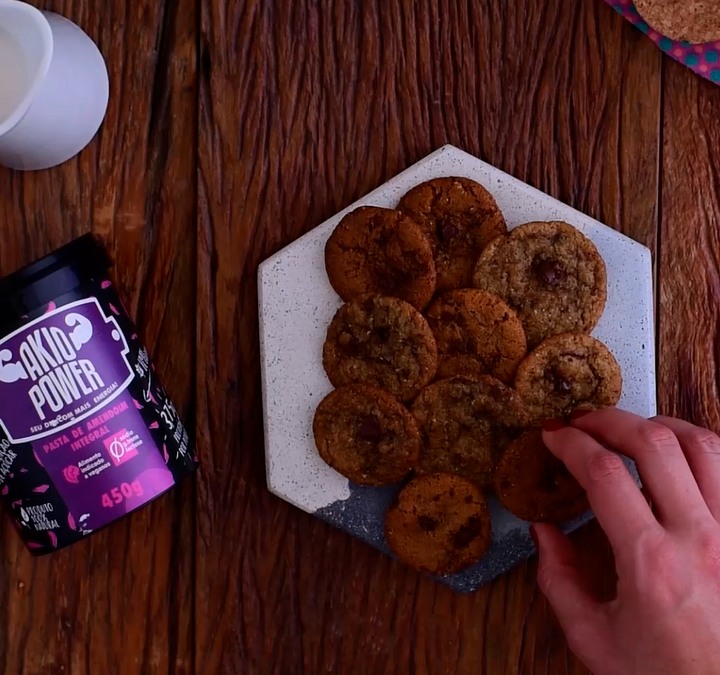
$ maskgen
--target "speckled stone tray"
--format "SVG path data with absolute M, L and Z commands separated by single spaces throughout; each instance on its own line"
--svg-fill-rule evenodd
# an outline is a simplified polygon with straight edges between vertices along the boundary
M 415 185 L 439 176 L 465 176 L 478 181 L 494 194 L 510 228 L 533 220 L 565 220 L 593 239 L 608 267 L 608 298 L 604 315 L 593 334 L 611 349 L 623 370 L 624 386 L 620 407 L 648 417 L 656 413 L 651 256 L 647 248 L 455 147 L 445 145 L 264 262 L 259 269 L 260 338 L 268 488 L 276 495 L 388 553 L 383 533 L 384 511 L 399 487 L 368 488 L 354 485 L 324 463 L 313 446 L 312 421 L 316 406 L 332 388 L 322 368 L 321 355 L 327 327 L 341 303 L 326 277 L 323 254 L 326 240 L 342 216 L 363 204 L 394 208 L 402 195 Z M 527 523 L 518 520 L 491 498 L 493 533 L 492 547 L 482 561 L 462 573 L 439 579 L 459 591 L 470 592 L 534 554 Z M 592 517 L 590 513 L 563 526 L 564 531 L 572 531 Z

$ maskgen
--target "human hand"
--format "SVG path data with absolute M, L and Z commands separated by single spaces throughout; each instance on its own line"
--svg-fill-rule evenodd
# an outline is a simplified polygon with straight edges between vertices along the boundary
M 532 525 L 540 550 L 538 581 L 562 625 L 571 649 L 597 675 L 717 675 L 720 671 L 720 439 L 715 434 L 682 421 L 660 417 L 649 421 L 614 408 L 576 416 L 567 427 L 555 421 L 547 422 L 542 435 L 549 449 L 562 460 L 587 492 L 592 508 L 614 551 L 618 578 L 616 599 L 602 604 L 590 593 L 573 544 L 551 524 Z M 633 458 L 654 505 L 652 510 L 620 458 L 606 447 Z

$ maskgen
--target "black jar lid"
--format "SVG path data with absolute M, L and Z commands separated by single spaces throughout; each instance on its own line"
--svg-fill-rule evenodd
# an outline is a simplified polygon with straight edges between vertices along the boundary
M 106 249 L 93 234 L 86 234 L 40 259 L 1 279 L 0 280 L 0 328 L 8 321 L 14 321 L 33 312 L 64 294 L 101 275 L 105 274 L 112 264 Z

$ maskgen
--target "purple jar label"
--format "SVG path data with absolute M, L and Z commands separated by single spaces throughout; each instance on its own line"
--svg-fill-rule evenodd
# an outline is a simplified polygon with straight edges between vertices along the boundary
M 197 459 L 191 451 L 188 434 L 152 367 L 150 360 L 109 281 L 102 281 L 98 296 L 71 301 L 58 308 L 52 302 L 45 312 L 0 340 L 0 496 L 29 548 L 38 554 L 65 546 L 129 513 L 171 488 L 176 481 L 195 470 Z
M 133 380 L 133 371 L 127 358 L 129 348 L 115 318 L 105 316 L 97 299 L 89 298 L 50 312 L 0 341 L 0 423 L 11 443 L 34 442 L 65 429 L 88 417 L 117 398 Z
M 132 511 L 174 485 L 173 476 L 167 468 L 129 394 L 124 393 L 99 412 L 35 445 L 35 457 L 47 471 L 64 502 L 71 506 L 71 514 L 83 532 L 95 530 Z

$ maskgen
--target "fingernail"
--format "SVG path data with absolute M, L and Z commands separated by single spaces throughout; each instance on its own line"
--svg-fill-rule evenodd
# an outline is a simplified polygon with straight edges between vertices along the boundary
M 543 424 L 543 430 L 549 432 L 553 432 L 561 429 L 566 426 L 563 420 L 557 419 L 546 420 Z
M 535 545 L 535 547 L 539 549 L 539 543 L 536 531 L 534 525 L 530 525 L 529 532 L 532 539 Z
M 593 411 L 589 410 L 576 410 L 571 413 L 569 417 L 570 421 L 575 421 L 587 415 Z
M 641 489 L 641 493 L 646 501 L 651 510 L 654 510 L 654 506 L 652 498 L 649 492 L 646 487 L 642 487 Z

